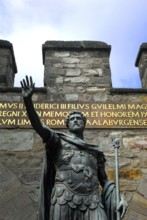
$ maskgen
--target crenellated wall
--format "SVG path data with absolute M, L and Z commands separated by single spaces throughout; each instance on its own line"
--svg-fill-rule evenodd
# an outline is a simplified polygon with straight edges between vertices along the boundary
M 136 59 L 135 66 L 139 68 L 140 76 L 142 84 L 142 88 L 147 88 L 147 43 L 142 43 L 139 49 L 139 51 Z
M 0 40 L 0 88 L 3 87 L 7 88 L 15 86 L 14 85 L 14 81 L 15 73 L 17 73 L 17 68 L 15 60 L 15 58 L 13 49 L 13 45 L 8 41 Z
M 140 106 L 147 106 L 147 90 L 144 83 L 143 89 L 125 89 L 121 88 L 117 89 L 111 87 L 111 73 L 109 61 L 110 51 L 111 47 L 105 43 L 101 42 L 79 42 L 47 41 L 43 46 L 44 80 L 45 87 L 41 88 L 36 88 L 33 97 L 33 102 L 46 103 L 71 103 L 75 104 L 80 103 L 109 103 L 116 104 L 125 103 L 134 104 Z M 23 219 L 36 220 L 38 211 L 39 184 L 44 152 L 44 145 L 41 139 L 31 127 L 24 127 L 13 125 L 9 127 L 5 127 L 6 120 L 3 120 L 3 126 L 0 120 L 0 201 L 0 219 L 5 220 L 18 220 Z M 147 127 L 147 123 L 141 128 L 137 126 L 135 128 L 131 126 L 126 128 L 119 126 L 119 128 L 110 127 L 106 128 L 89 128 L 85 130 L 85 140 L 91 143 L 98 144 L 100 149 L 104 151 L 107 160 L 106 165 L 106 169 L 109 179 L 115 180 L 114 170 L 115 166 L 115 159 L 114 148 L 112 142 L 112 137 L 119 137 L 121 140 L 121 146 L 119 152 L 120 184 L 120 188 L 128 203 L 128 208 L 124 220 L 147 220 Z M 11 88 L 6 85 L 0 88 L 0 103 L 22 103 L 21 88 Z M 67 132 L 66 128 L 61 128 L 62 131 Z M 142 113 L 147 111 L 142 109 Z

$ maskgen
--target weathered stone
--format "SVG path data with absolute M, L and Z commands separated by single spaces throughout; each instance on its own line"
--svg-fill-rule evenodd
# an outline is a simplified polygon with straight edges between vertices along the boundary
M 38 101 L 38 95 L 36 94 L 34 94 L 32 98 L 33 101 L 36 102 Z
M 86 89 L 87 92 L 93 93 L 98 92 L 103 90 L 97 87 L 89 87 L 87 88 Z
M 138 193 L 141 195 L 147 200 L 147 173 L 146 175 L 144 174 L 140 182 L 138 189 Z
M 46 54 L 45 61 L 45 68 L 49 69 L 47 68 L 51 66 L 50 65 L 57 63 L 60 63 L 61 62 L 61 58 L 57 57 L 59 58 L 53 56 L 49 56 L 51 55 L 49 54 L 50 55 Z
M 0 101 L 6 101 L 7 99 L 7 102 L 13 102 L 11 101 L 15 102 L 22 101 L 22 100 L 21 96 L 17 96 L 19 95 L 15 96 L 12 94 L 9 95 L 9 96 L 5 94 L 4 93 L 1 97 L 0 95 Z
M 111 84 L 110 77 L 104 76 L 100 77 L 97 75 L 98 76 L 93 76 L 95 77 L 91 78 L 91 83 L 93 84 L 97 83 L 98 84 L 104 84 L 105 86 L 105 84 L 109 85 L 110 88 L 111 86 L 110 87 Z
M 147 153 L 143 155 L 146 155 L 144 156 L 146 157 L 142 157 L 142 160 L 140 162 L 140 167 L 142 168 L 146 168 L 147 166 L 147 160 L 146 156 L 147 157 Z
M 124 138 L 123 141 L 123 145 L 126 147 L 124 148 L 133 149 L 137 149 L 142 150 L 147 149 L 147 140 L 146 136 L 134 136 L 136 137 L 132 137 Z
M 53 66 L 53 68 L 63 68 L 63 64 L 61 63 L 54 63 Z
M 82 102 L 91 102 L 89 101 L 93 100 L 93 98 L 92 94 L 84 93 L 85 94 L 82 93 L 80 94 L 79 95 L 79 101 Z
M 147 217 L 143 215 L 141 215 L 141 214 L 136 211 L 138 210 L 132 210 L 130 207 L 128 211 L 128 213 L 127 211 L 125 218 L 124 216 L 124 220 L 147 220 Z
M 28 194 L 23 186 L 24 185 L 21 185 L 17 178 L 15 174 L 11 172 L 11 171 L 0 164 L 0 193 L 1 197 L 0 202 L 0 219 L 7 219 L 16 220 L 25 219 L 36 220 L 37 218 L 37 210 L 33 204 L 32 205 L 32 201 L 29 197 Z
M 65 76 L 79 76 L 81 74 L 81 70 L 77 69 L 68 69 L 65 74 Z
M 79 96 L 77 95 L 79 94 L 65 94 L 65 97 L 66 101 L 78 101 Z
M 88 77 L 80 76 L 78 77 L 68 77 L 64 79 L 64 82 L 77 83 L 85 83 L 89 81 L 89 78 Z
M 60 68 L 51 68 L 47 70 L 45 76 L 45 81 L 47 77 L 49 77 L 53 76 L 54 77 L 59 76 L 63 76 L 65 74 L 65 70 Z
M 21 131 L 21 130 L 16 132 L 15 130 L 7 130 L 7 133 L 6 130 L 1 130 L 0 137 L 1 142 L 0 145 L 0 150 L 11 151 L 24 151 L 31 150 L 33 145 L 33 132 L 27 131 Z
M 86 76 L 97 75 L 98 77 L 98 72 L 94 69 L 87 69 L 89 70 L 84 70 Z
M 62 52 L 55 52 L 54 55 L 56 57 L 69 57 L 70 56 L 70 52 L 65 51 L 67 52 L 63 51 L 60 51 Z
M 56 79 L 56 83 L 63 83 L 63 77 L 57 77 Z
M 72 52 L 71 51 L 71 56 L 74 57 L 78 57 L 83 58 L 84 57 L 88 57 L 89 53 L 87 51 L 83 51 L 79 53 L 80 52 L 74 52 L 76 51 Z
M 142 168 L 141 170 L 142 174 L 147 174 L 147 168 Z
M 81 61 L 77 58 L 71 58 L 73 57 L 69 58 L 63 58 L 63 63 L 69 64 L 73 64 L 78 63 Z
M 124 157 L 127 158 L 135 158 L 136 157 L 135 153 L 131 151 L 128 151 L 124 153 Z
M 36 184 L 37 183 L 38 184 L 40 180 L 41 176 L 41 172 L 37 171 L 33 171 L 35 172 L 23 172 L 19 177 L 21 181 L 25 184 Z
M 140 179 L 141 177 L 141 171 L 139 169 L 125 168 L 121 168 L 119 171 L 120 177 L 123 179 L 127 179 L 132 181 L 136 181 Z M 115 179 L 115 175 L 114 170 L 108 169 L 108 174 L 111 179 Z
M 98 68 L 99 69 L 92 69 L 84 70 L 86 76 L 95 76 L 100 77 L 104 74 L 102 74 L 102 69 Z
M 68 63 L 70 64 L 63 63 L 63 68 L 77 68 L 77 64 L 72 64 Z
M 107 101 L 107 94 L 105 89 L 98 89 L 100 90 L 96 92 L 93 97 L 93 100 L 97 102 L 98 101 Z
M 120 190 L 123 191 L 127 191 L 132 192 L 136 191 L 137 187 L 137 185 L 136 181 L 130 181 L 122 179 L 120 179 Z
M 131 180 L 139 180 L 140 179 L 142 174 L 141 173 L 140 169 L 134 168 L 121 168 L 120 171 L 120 176 L 123 178 Z
M 146 199 L 141 195 L 137 193 L 135 193 L 133 197 L 132 203 L 131 204 L 131 208 L 135 211 L 145 216 L 147 216 L 147 199 Z
M 84 69 L 89 68 L 89 63 L 88 62 L 86 63 L 83 64 L 83 63 L 76 64 L 76 67 L 80 69 Z
M 134 159 L 132 162 L 131 166 L 132 168 L 136 168 L 140 167 L 140 160 L 138 159 Z
M 81 86 L 77 86 L 76 91 L 80 93 L 86 92 L 84 91 L 86 90 L 84 86 L 83 87 Z
M 67 87 L 63 86 L 59 88 L 59 93 L 62 94 L 60 93 L 64 94 L 68 94 L 73 93 L 75 92 L 75 88 L 72 86 L 65 86 Z M 57 92 L 57 91 L 56 90 L 56 92 Z
M 14 76 L 16 72 L 17 74 L 17 68 L 15 60 L 14 52 L 13 49 L 13 45 L 8 41 L 0 40 L 0 88 L 7 87 L 7 88 L 15 86 L 14 85 Z

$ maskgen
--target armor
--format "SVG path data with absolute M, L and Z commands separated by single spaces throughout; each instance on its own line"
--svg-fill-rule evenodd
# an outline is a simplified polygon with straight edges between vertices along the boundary
M 56 152 L 56 155 L 54 159 L 54 164 L 56 172 L 55 177 L 55 182 L 51 194 L 50 220 L 57 219 L 55 220 L 60 220 L 65 218 L 70 219 L 74 219 L 77 214 L 76 220 L 81 220 L 83 214 L 84 220 L 91 220 L 90 214 L 94 216 L 94 219 L 99 220 L 103 218 L 103 220 L 107 220 L 107 216 L 106 216 L 102 202 L 101 195 L 99 191 L 99 182 L 97 174 L 98 170 L 98 160 L 97 156 L 98 156 L 96 152 L 89 152 L 86 150 L 82 150 L 78 148 L 75 144 L 67 142 L 63 140 L 59 140 L 61 141 L 60 146 Z M 56 210 L 61 213 L 57 218 Z M 71 212 L 73 217 L 67 215 Z

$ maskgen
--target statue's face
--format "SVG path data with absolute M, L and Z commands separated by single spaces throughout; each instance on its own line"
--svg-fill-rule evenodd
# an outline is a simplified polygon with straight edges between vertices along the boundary
M 85 127 L 83 119 L 81 115 L 77 113 L 74 114 L 69 117 L 69 121 L 68 125 L 69 131 L 74 133 L 79 132 L 83 132 Z

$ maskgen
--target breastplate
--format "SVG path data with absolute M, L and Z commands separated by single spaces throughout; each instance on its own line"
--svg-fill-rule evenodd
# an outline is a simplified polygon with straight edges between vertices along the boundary
M 55 182 L 64 184 L 69 190 L 75 193 L 82 194 L 84 195 L 92 192 L 97 188 L 99 184 L 97 176 L 97 168 L 98 170 L 96 155 L 93 155 L 93 154 L 83 150 L 81 150 L 77 147 L 69 143 L 65 142 L 63 144 L 62 142 L 62 147 L 59 152 L 57 158 L 55 165 L 56 167 L 56 173 Z

